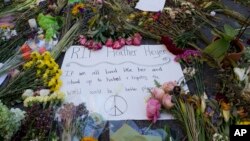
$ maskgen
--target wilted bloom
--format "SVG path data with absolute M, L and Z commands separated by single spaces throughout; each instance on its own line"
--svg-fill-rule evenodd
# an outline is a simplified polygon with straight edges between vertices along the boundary
M 112 47 L 114 49 L 118 49 L 122 48 L 122 46 L 119 41 L 115 41 Z
M 165 94 L 162 99 L 162 106 L 163 104 L 164 108 L 169 109 L 173 107 L 174 105 L 174 103 L 172 103 L 172 95 L 166 94 Z
M 107 40 L 105 44 L 107 47 L 112 47 L 113 46 L 113 42 L 112 38 L 111 38 L 107 39 Z
M 247 117 L 248 115 L 248 113 L 245 108 L 241 106 L 242 107 L 238 107 L 237 109 L 237 113 L 241 119 Z
M 160 111 L 161 105 L 159 101 L 155 99 L 152 98 L 148 100 L 147 103 L 146 111 L 147 113 L 147 117 L 148 119 L 153 121 L 154 124 L 160 116 Z
M 17 77 L 20 73 L 21 72 L 17 69 L 15 69 L 11 71 L 10 74 L 12 79 Z M 0 68 L 1 68 L 1 67 L 0 66 Z
M 161 101 L 163 97 L 165 94 L 164 90 L 162 88 L 158 88 L 156 87 L 152 89 L 151 92 L 154 98 L 155 98 L 160 101 Z
M 126 40 L 126 44 L 128 45 L 132 45 L 133 41 L 132 37 L 128 37 Z
M 161 43 L 163 43 L 166 47 L 168 50 L 169 51 L 173 54 L 175 55 L 182 54 L 183 54 L 185 50 L 182 49 L 177 47 L 174 43 L 172 39 L 170 37 L 166 36 L 162 36 L 161 39 Z
M 162 87 L 165 92 L 171 92 L 176 85 L 177 87 L 177 82 L 175 81 L 169 81 L 171 82 L 167 82 L 163 83 Z

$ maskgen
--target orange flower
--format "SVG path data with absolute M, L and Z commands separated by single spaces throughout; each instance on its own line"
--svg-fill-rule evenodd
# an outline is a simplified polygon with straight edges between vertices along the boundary
M 83 141 L 98 141 L 98 140 L 92 137 L 84 137 L 80 140 Z
M 28 46 L 25 42 L 21 47 L 20 49 L 22 53 L 25 53 L 31 51 L 31 48 L 29 46 L 29 44 Z

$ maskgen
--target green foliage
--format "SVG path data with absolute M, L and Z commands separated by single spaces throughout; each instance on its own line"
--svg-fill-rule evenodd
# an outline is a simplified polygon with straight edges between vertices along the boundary
M 224 32 L 218 31 L 219 30 L 215 30 L 211 33 L 215 34 L 215 36 L 219 38 L 207 46 L 203 51 L 203 53 L 207 56 L 211 57 L 214 61 L 215 60 L 219 65 L 223 60 L 230 47 L 231 41 L 233 41 L 238 33 L 236 29 L 233 28 L 229 25 L 224 25 Z
M 57 32 L 61 27 L 62 25 L 62 18 L 60 17 L 53 17 L 50 15 L 45 15 L 41 13 L 38 16 L 38 23 L 41 28 L 46 31 L 45 37 L 48 42 Z
M 21 124 L 21 121 L 24 117 L 24 115 L 22 111 L 18 109 L 13 109 L 9 110 L 5 105 L 4 106 L 0 100 L 0 131 L 0 137 L 1 137 L 8 141 L 12 136 L 19 128 Z
M 229 48 L 230 44 L 230 42 L 229 42 L 223 38 L 221 38 L 217 40 L 212 43 L 205 48 L 203 52 L 207 54 L 219 62 L 221 62 L 223 59 L 226 53 Z

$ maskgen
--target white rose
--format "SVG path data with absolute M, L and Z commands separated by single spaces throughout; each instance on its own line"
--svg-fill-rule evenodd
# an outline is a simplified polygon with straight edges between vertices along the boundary
M 22 98 L 25 99 L 28 97 L 33 96 L 34 92 L 32 89 L 27 89 L 27 91 L 26 89 L 22 95 Z
M 42 89 L 39 91 L 39 95 L 42 96 L 48 96 L 50 94 L 50 90 L 48 89 Z

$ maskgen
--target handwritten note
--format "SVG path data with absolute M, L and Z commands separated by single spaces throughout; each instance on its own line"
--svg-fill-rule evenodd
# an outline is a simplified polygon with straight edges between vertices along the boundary
M 143 45 L 138 47 L 134 46 L 126 46 L 120 50 L 115 50 L 105 47 L 101 50 L 97 51 L 92 51 L 80 46 L 72 46 L 66 52 L 62 66 L 63 73 L 62 77 L 63 83 L 61 90 L 66 93 L 66 102 L 72 102 L 76 104 L 84 102 L 86 103 L 88 109 L 93 112 L 97 112 L 103 115 L 108 120 L 122 120 L 133 119 L 142 120 L 146 119 L 146 101 L 150 95 L 149 90 L 154 87 L 154 79 L 161 83 L 174 80 L 179 81 L 184 77 L 179 63 L 174 61 L 174 55 L 173 55 L 167 51 L 165 45 Z M 165 119 L 173 118 L 172 116 L 164 113 L 161 117 Z
M 164 7 L 165 3 L 165 0 L 139 0 L 139 1 L 136 6 L 135 8 L 145 11 L 149 11 L 154 12 L 162 11 Z

